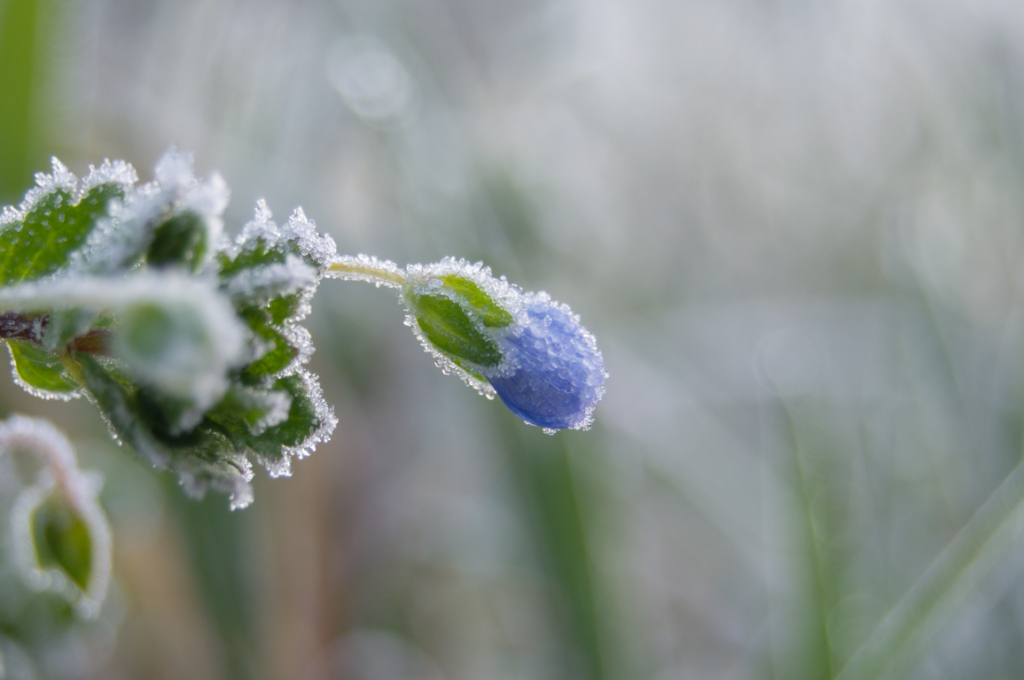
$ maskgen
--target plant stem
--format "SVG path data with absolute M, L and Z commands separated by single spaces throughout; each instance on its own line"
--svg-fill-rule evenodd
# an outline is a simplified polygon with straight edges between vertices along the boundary
M 376 258 L 361 255 L 357 257 L 343 256 L 331 264 L 328 270 L 330 276 L 347 280 L 358 280 L 365 281 L 394 288 L 400 288 L 406 283 L 406 278 L 402 270 L 389 261 L 383 261 Z
M 1024 530 L 1024 461 L 1021 461 L 968 522 L 949 543 L 926 571 L 886 616 L 839 674 L 835 680 L 866 680 L 881 677 L 891 663 L 909 647 L 920 652 L 955 609 L 1001 565 L 1006 554 L 1016 543 Z

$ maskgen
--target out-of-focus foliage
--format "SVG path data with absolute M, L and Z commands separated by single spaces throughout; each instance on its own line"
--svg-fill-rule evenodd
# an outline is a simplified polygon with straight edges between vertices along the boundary
M 0 422 L 0 543 L 4 548 L 0 558 L 0 661 L 7 677 L 24 678 L 42 674 L 64 674 L 52 658 L 64 655 L 61 649 L 71 639 L 88 639 L 98 627 L 111 626 L 110 610 L 98 621 L 109 583 L 111 564 L 111 537 L 107 519 L 98 502 L 101 479 L 93 472 L 80 470 L 72 447 L 62 434 L 46 421 L 15 416 Z
M 498 275 L 569 301 L 599 339 L 610 377 L 595 429 L 548 438 L 439 375 L 401 333 L 387 292 L 351 287 L 322 291 L 308 325 L 320 348 L 311 363 L 342 418 L 339 437 L 284 481 L 257 488 L 261 503 L 221 524 L 153 487 L 140 497 L 114 495 L 115 571 L 125 621 L 97 676 L 324 678 L 817 678 L 835 676 L 1020 460 L 1024 417 L 1024 315 L 1021 310 L 1024 15 L 1012 1 L 833 0 L 826 2 L 536 0 L 532 1 L 109 2 L 68 4 L 57 36 L 39 48 L 55 69 L 32 104 L 50 112 L 52 149 L 77 172 L 98 157 L 123 157 L 144 168 L 171 143 L 197 151 L 198 164 L 230 176 L 235 197 L 225 221 L 241 225 L 258 195 L 273 205 L 303 205 L 344 252 L 370 252 L 401 263 L 435 261 L 448 254 L 487 262 Z M 1021 668 L 1024 609 L 1019 541 L 1010 541 L 998 568 L 961 582 L 894 659 L 891 675 L 910 678 L 1015 677 Z M 0 410 L 51 414 L 79 441 L 103 441 L 88 404 L 35 404 L 0 383 Z M 109 463 L 108 480 L 131 471 Z
M 4 96 L 0 98 L 0 203 L 6 203 L 18 196 L 29 182 L 38 162 L 45 158 L 40 149 L 46 137 L 47 121 L 40 91 L 45 87 L 56 19 L 57 4 L 48 0 L 13 0 L 0 3 L 0 91 Z

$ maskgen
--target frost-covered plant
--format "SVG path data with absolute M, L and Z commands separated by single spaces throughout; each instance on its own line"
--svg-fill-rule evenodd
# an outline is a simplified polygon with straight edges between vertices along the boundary
M 53 425 L 43 420 L 14 416 L 0 423 L 0 677 L 9 678 L 65 676 L 54 664 L 72 640 L 85 640 L 98 629 L 89 620 L 100 616 L 111 575 L 111 532 L 98 498 L 101 485 L 100 475 L 80 469 L 70 443 Z M 99 621 L 99 628 L 108 627 L 115 620 L 110 615 Z
M 3 528 L 9 549 L 3 552 L 12 556 L 26 583 L 35 591 L 50 591 L 63 597 L 81 614 L 87 617 L 95 614 L 105 595 L 110 575 L 110 531 L 98 500 L 101 481 L 98 475 L 79 470 L 72 446 L 63 435 L 48 421 L 16 416 L 0 422 L 0 464 L 5 476 L 3 505 L 10 519 L 9 526 Z M 21 467 L 30 471 L 27 480 L 22 480 L 9 459 L 14 454 L 27 454 L 36 458 L 36 464 Z M 8 494 L 9 489 L 16 489 L 16 493 Z
M 588 428 L 607 375 L 595 341 L 567 306 L 553 302 L 545 293 L 525 293 L 481 265 L 448 258 L 437 264 L 400 267 L 368 256 L 340 257 L 330 236 L 320 234 L 300 208 L 279 226 L 262 200 L 234 241 L 224 236 L 222 217 L 230 193 L 219 175 L 197 180 L 190 155 L 171 150 L 156 164 L 154 181 L 139 186 L 134 168 L 122 161 L 106 161 L 80 181 L 54 158 L 51 175 L 41 174 L 18 208 L 6 207 L 0 217 L 0 336 L 8 342 L 16 381 L 37 397 L 67 399 L 84 395 L 98 407 L 115 437 L 157 467 L 173 470 L 187 493 L 197 497 L 210 488 L 229 494 L 232 509 L 251 503 L 252 459 L 274 476 L 289 475 L 292 459 L 306 456 L 332 433 L 338 420 L 323 399 L 317 378 L 304 367 L 314 348 L 302 323 L 321 279 L 328 277 L 368 281 L 396 288 L 408 312 L 407 323 L 445 372 L 455 372 L 488 398 L 498 395 L 518 417 L 547 431 Z

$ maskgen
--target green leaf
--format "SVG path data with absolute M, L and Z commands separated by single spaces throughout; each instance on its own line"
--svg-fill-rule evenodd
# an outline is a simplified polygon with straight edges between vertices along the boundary
M 202 263 L 207 247 L 207 229 L 201 217 L 192 212 L 182 212 L 171 217 L 155 228 L 147 254 L 147 262 L 152 266 L 159 267 L 180 264 L 195 272 Z
M 224 428 L 241 441 L 250 436 L 259 436 L 269 427 L 278 425 L 288 417 L 292 400 L 292 396 L 285 390 L 268 391 L 251 388 L 240 385 L 234 385 L 217 406 L 207 414 L 208 418 Z
M 50 396 L 69 397 L 75 394 L 78 386 L 67 374 L 58 356 L 30 342 L 21 340 L 8 340 L 8 346 L 18 375 L 25 384 Z
M 87 590 L 92 568 L 92 542 L 88 527 L 80 515 L 57 495 L 52 495 L 35 510 L 32 519 L 33 541 L 39 565 L 43 568 L 57 568 L 65 574 L 83 591 Z
M 277 379 L 271 391 L 236 389 L 208 414 L 207 418 L 228 432 L 237 444 L 270 461 L 278 461 L 284 458 L 288 450 L 300 446 L 321 426 L 321 420 L 300 373 Z
M 257 360 L 248 365 L 243 371 L 243 379 L 250 383 L 258 382 L 262 377 L 274 375 L 285 369 L 299 353 L 298 348 L 292 346 L 287 339 L 273 324 L 272 316 L 267 310 L 251 307 L 241 310 L 241 316 L 260 340 L 268 345 L 267 351 Z
M 271 301 L 267 306 L 267 310 L 273 323 L 279 325 L 283 324 L 287 321 L 296 317 L 300 308 L 302 301 L 302 296 L 299 294 L 294 294 L 277 298 Z
M 124 196 L 121 185 L 106 183 L 93 187 L 75 204 L 69 190 L 58 188 L 42 196 L 28 212 L 22 221 L 8 224 L 0 233 L 0 285 L 5 286 L 38 279 L 53 273 L 66 265 L 71 254 L 81 246 L 99 218 L 105 215 L 110 200 Z
M 496 343 L 481 332 L 469 317 L 461 305 L 441 295 L 423 294 L 408 294 L 411 309 L 421 330 L 434 347 L 455 360 L 462 360 L 486 367 L 494 367 L 500 363 L 502 356 Z
M 446 275 L 440 277 L 450 291 L 455 292 L 479 317 L 485 327 L 504 327 L 510 325 L 513 321 L 512 315 L 499 305 L 472 280 L 458 275 Z
M 168 467 L 178 475 L 179 481 L 190 495 L 198 497 L 209 487 L 231 495 L 233 507 L 244 507 L 251 499 L 251 490 L 248 485 L 249 466 L 230 437 L 217 424 L 207 420 L 188 432 L 175 433 L 169 424 L 175 417 L 174 413 L 164 410 L 180 407 L 180 403 L 153 390 L 134 390 L 123 376 L 116 375 L 95 358 L 88 355 L 77 355 L 86 385 L 111 428 L 118 438 L 156 466 L 161 468 Z
M 75 358 L 79 364 L 85 385 L 113 432 L 121 442 L 133 448 L 153 464 L 162 467 L 167 464 L 168 454 L 151 433 L 144 423 L 133 395 L 128 388 L 131 384 L 126 377 L 115 374 L 109 370 L 97 358 L 84 354 L 76 354 Z
M 285 455 L 284 449 L 301 446 L 320 426 L 321 421 L 301 375 L 295 374 L 278 379 L 273 389 L 284 391 L 292 397 L 287 420 L 275 426 L 267 428 L 260 436 L 245 435 L 244 440 L 247 446 L 256 453 L 271 460 L 279 460 Z
M 269 246 L 265 239 L 259 238 L 252 244 L 247 243 L 245 247 L 232 258 L 223 252 L 217 256 L 220 263 L 220 277 L 226 278 L 251 268 L 273 264 L 280 264 L 284 262 L 287 252 L 283 249 Z

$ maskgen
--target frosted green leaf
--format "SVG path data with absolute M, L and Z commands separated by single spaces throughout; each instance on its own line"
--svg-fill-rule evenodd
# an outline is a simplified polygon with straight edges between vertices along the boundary
M 299 348 L 292 345 L 278 324 L 273 323 L 273 319 L 268 310 L 256 308 L 249 308 L 241 310 L 241 315 L 255 335 L 256 349 L 259 358 L 244 368 L 242 377 L 251 382 L 258 382 L 263 377 L 276 375 L 288 368 L 299 355 Z
M 155 466 L 162 469 L 169 468 L 176 474 L 185 492 L 193 497 L 201 497 L 209 487 L 228 494 L 232 509 L 246 507 L 252 500 L 251 480 L 253 475 L 250 463 L 228 437 L 211 426 L 201 425 L 190 431 L 170 436 L 167 425 L 154 422 L 167 416 L 160 410 L 162 405 L 154 402 L 153 396 L 134 389 L 130 381 L 110 370 L 100 361 L 88 355 L 78 355 L 86 386 L 107 422 L 112 434 L 120 442 L 128 445 Z
M 406 296 L 407 303 L 420 329 L 433 346 L 454 361 L 465 361 L 484 367 L 495 367 L 501 362 L 502 357 L 496 342 L 482 333 L 460 304 L 441 294 L 421 294 L 411 293 Z
M 207 238 L 207 228 L 200 216 L 192 212 L 184 212 L 172 216 L 155 228 L 145 259 L 149 265 L 159 267 L 174 265 L 182 265 L 192 271 L 198 270 L 203 261 L 208 247 Z
M 285 390 L 266 391 L 238 385 L 233 387 L 217 406 L 207 414 L 208 418 L 223 427 L 241 443 L 245 442 L 248 437 L 259 437 L 270 427 L 278 425 L 288 419 L 293 397 Z
M 451 275 L 444 275 L 439 277 L 446 289 L 452 293 L 455 299 L 459 300 L 477 315 L 483 325 L 487 327 L 504 327 L 510 325 L 513 321 L 513 316 L 499 305 L 472 280 L 463 276 Z
M 106 163 L 98 169 L 94 168 L 78 189 L 79 180 L 54 158 L 52 175 L 37 174 L 37 187 L 30 191 L 17 209 L 6 208 L 0 218 L 0 285 L 9 285 L 38 279 L 56 272 L 67 265 L 73 253 L 83 245 L 89 235 L 106 215 L 111 202 L 124 196 L 125 191 L 134 181 L 134 171 L 125 163 Z
M 29 342 L 20 340 L 9 340 L 8 345 L 16 378 L 21 382 L 23 388 L 36 396 L 46 398 L 69 399 L 79 396 L 78 387 L 67 374 L 58 357 Z
M 316 445 L 328 440 L 338 421 L 324 401 L 320 387 L 314 375 L 302 369 L 294 374 L 278 379 L 274 385 L 274 389 L 289 395 L 290 401 L 286 419 L 257 436 L 245 435 L 244 439 L 246 446 L 255 453 L 273 477 L 290 475 L 290 457 L 302 458 L 310 454 Z

